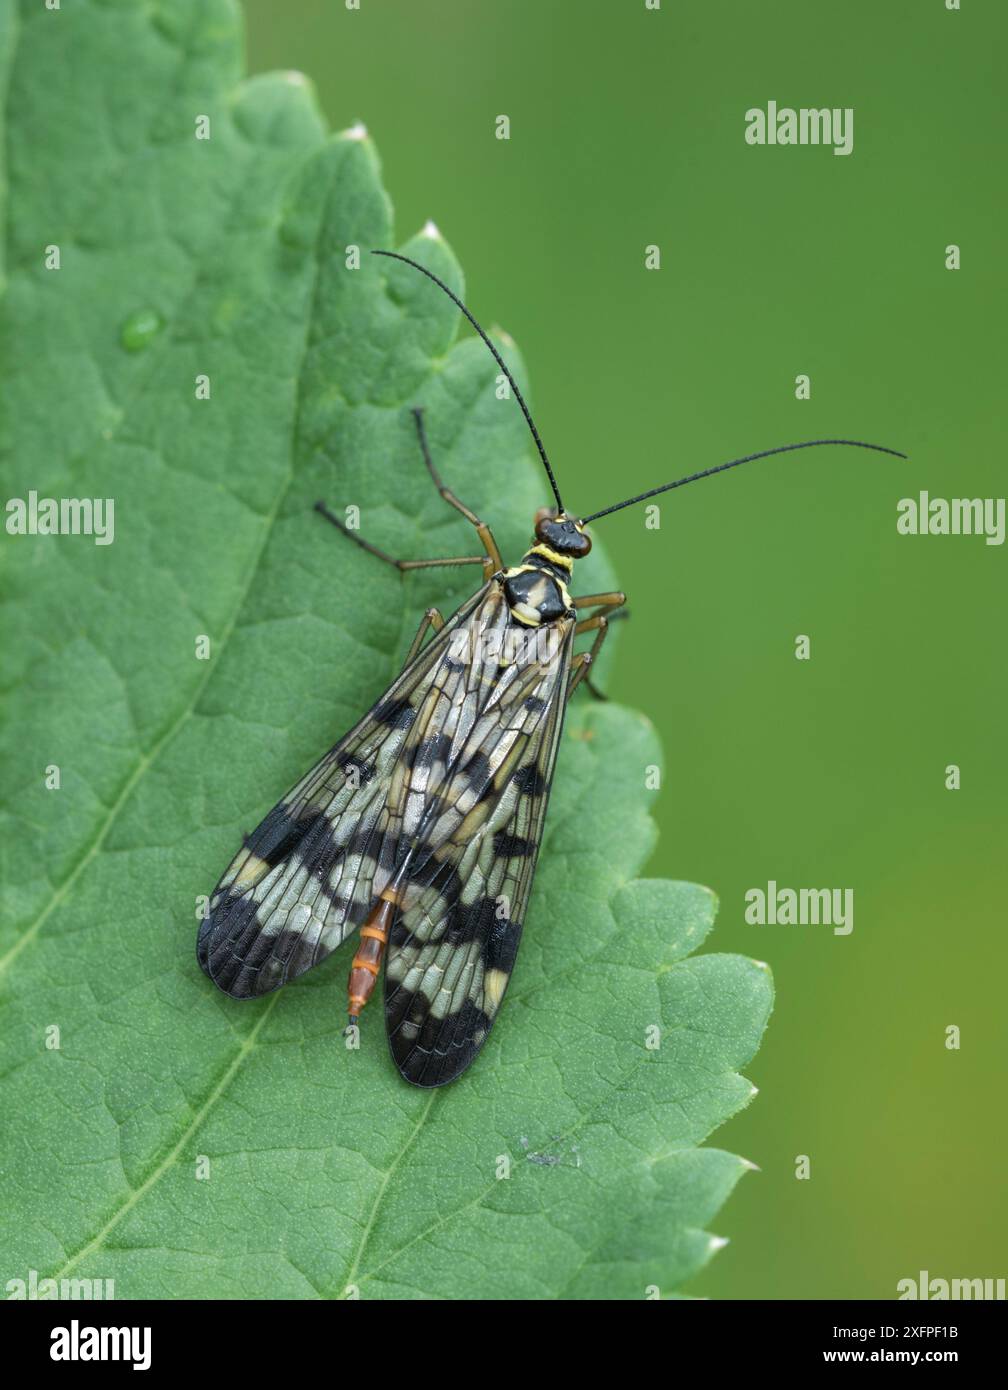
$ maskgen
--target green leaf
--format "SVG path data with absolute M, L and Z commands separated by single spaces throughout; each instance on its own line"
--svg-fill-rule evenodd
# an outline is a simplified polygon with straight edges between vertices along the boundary
M 224 0 L 93 3 L 76 7 L 0 6 L 0 70 L 6 75 L 8 254 L 2 324 L 3 450 L 10 497 L 114 498 L 114 543 L 99 546 L 90 535 L 5 536 L 6 788 L 2 842 L 7 915 L 0 950 L 5 1269 L 10 1277 L 114 1278 L 117 1296 L 319 1297 L 358 1288 L 363 1297 L 643 1297 L 650 1285 L 669 1295 L 705 1262 L 716 1243 L 704 1231 L 747 1164 L 699 1144 L 753 1094 L 738 1071 L 755 1053 L 772 1001 L 767 969 L 736 956 L 689 956 L 713 923 L 714 895 L 693 885 L 636 880 L 655 841 L 644 770 L 661 762 L 653 731 L 639 714 L 578 699 L 565 735 L 535 895 L 511 991 L 484 1054 L 454 1087 L 426 1094 L 400 1082 L 384 1047 L 380 1008 L 365 1016 L 361 1051 L 343 1047 L 346 952 L 267 1000 L 241 1006 L 215 990 L 194 962 L 197 908 L 248 828 L 388 684 L 427 603 L 449 609 L 471 588 L 472 571 L 402 577 L 346 542 L 311 510 L 316 497 L 361 508 L 363 534 L 401 555 L 473 553 L 472 530 L 434 494 L 420 461 L 407 408 L 425 404 L 438 463 L 450 485 L 493 524 L 506 557 L 518 557 L 547 490 L 514 401 L 496 399 L 495 368 L 478 340 L 456 341 L 458 313 L 418 274 L 368 257 L 348 270 L 346 249 L 395 245 L 373 147 L 358 131 L 327 138 L 306 81 L 288 74 L 241 81 L 237 16 Z M 432 232 L 407 246 L 462 291 L 460 270 Z M 598 551 L 584 564 L 584 588 L 608 588 L 613 575 Z M 199 116 L 209 117 L 210 140 L 194 138 Z

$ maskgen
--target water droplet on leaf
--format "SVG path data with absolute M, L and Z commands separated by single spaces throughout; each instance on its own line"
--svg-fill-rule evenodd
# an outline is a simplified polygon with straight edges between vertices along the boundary
M 156 310 L 146 308 L 134 312 L 123 323 L 120 336 L 121 346 L 132 353 L 144 350 L 156 337 L 163 327 L 163 320 Z

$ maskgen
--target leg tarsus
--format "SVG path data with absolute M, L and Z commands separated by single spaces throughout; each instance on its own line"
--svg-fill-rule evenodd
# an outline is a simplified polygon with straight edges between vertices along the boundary
M 597 634 L 589 652 L 581 654 L 581 659 L 576 658 L 568 686 L 568 700 L 582 680 L 595 699 L 606 702 L 608 698 L 593 682 L 587 673 L 601 650 L 611 622 L 628 616 L 625 607 L 625 594 L 621 591 L 609 591 L 571 599 L 576 609 L 591 608 L 596 610 L 576 623 L 575 635 L 597 629 Z
M 423 456 L 429 473 L 442 498 L 463 515 L 475 527 L 486 555 L 416 560 L 404 560 L 394 557 L 365 539 L 352 530 L 321 501 L 316 502 L 315 508 L 323 517 L 364 550 L 402 572 L 418 569 L 474 564 L 482 564 L 485 581 L 502 568 L 502 560 L 490 527 L 479 519 L 442 481 L 432 458 L 424 429 L 422 408 L 416 406 L 412 411 Z
M 579 685 L 586 677 L 591 663 L 591 654 L 586 652 L 577 654 L 573 660 L 571 673 L 568 680 L 566 698 L 568 702 Z
M 608 619 L 603 613 L 597 613 L 576 626 L 575 633 L 596 629 L 596 637 L 589 650 L 578 654 L 574 659 L 571 675 L 568 682 L 567 695 L 568 700 L 581 682 L 585 681 L 596 698 L 605 699 L 606 697 L 594 687 L 588 679 L 590 668 L 597 659 L 608 633 Z
M 436 607 L 430 607 L 426 611 L 420 623 L 416 634 L 411 644 L 403 664 L 403 669 L 409 666 L 419 652 L 429 628 L 433 628 L 435 633 L 440 632 L 445 625 L 445 619 Z
M 583 683 L 585 687 L 596 700 L 602 702 L 608 702 L 608 696 L 600 690 L 588 674 L 593 663 L 592 652 L 585 652 L 575 659 L 574 667 L 569 680 L 566 699 L 569 700 L 579 685 Z
M 324 501 L 320 500 L 315 503 L 315 508 L 323 517 L 364 550 L 396 568 L 400 568 L 400 562 L 382 550 L 358 535 L 351 529 L 330 510 Z
M 364 550 L 402 572 L 415 569 L 473 564 L 484 564 L 485 557 L 479 556 L 453 557 L 415 560 L 405 560 L 397 559 L 357 534 L 336 516 L 323 501 L 316 501 L 315 508 L 323 517 Z
M 418 569 L 455 566 L 484 563 L 484 556 L 465 556 L 463 557 L 455 557 L 413 560 L 402 560 L 396 562 L 398 568 L 403 572 Z
M 412 411 L 416 427 L 419 442 L 426 466 L 434 484 L 442 498 L 450 505 L 457 510 L 475 527 L 489 559 L 492 563 L 491 574 L 502 568 L 502 560 L 490 527 L 485 523 L 468 507 L 443 482 L 433 460 L 426 435 L 423 419 L 423 409 L 415 406 Z
M 442 498 L 477 527 L 481 524 L 479 518 L 444 484 L 433 460 L 426 435 L 422 407 L 413 407 L 412 412 L 420 446 L 425 464 L 434 484 Z

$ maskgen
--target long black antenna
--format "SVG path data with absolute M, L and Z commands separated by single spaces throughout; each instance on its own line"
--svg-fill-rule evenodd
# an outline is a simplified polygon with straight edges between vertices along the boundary
M 457 306 L 476 331 L 488 348 L 508 381 L 525 418 L 543 463 L 559 512 L 563 512 L 563 506 L 555 477 L 539 434 L 520 389 L 493 343 L 466 306 L 450 288 L 436 275 L 421 264 L 401 254 L 389 251 L 375 250 L 371 253 L 397 260 L 411 266 L 436 284 Z
M 906 459 L 906 454 L 891 448 L 856 440 L 836 439 L 822 439 L 777 446 L 708 468 L 657 487 L 599 511 L 582 519 L 585 524 L 656 495 L 740 465 L 777 454 L 806 448 L 827 445 L 841 445 L 869 449 Z

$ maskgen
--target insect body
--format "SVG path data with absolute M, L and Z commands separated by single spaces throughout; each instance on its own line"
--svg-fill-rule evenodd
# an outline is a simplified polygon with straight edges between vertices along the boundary
M 399 1069 L 408 1080 L 427 1087 L 449 1081 L 470 1063 L 492 1025 L 511 974 L 531 887 L 566 704 L 606 635 L 605 613 L 623 602 L 622 593 L 588 596 L 589 617 L 577 618 L 587 601 L 571 599 L 568 586 L 575 556 L 587 553 L 591 543 L 576 523 L 547 513 L 536 520 L 535 542 L 517 567 L 505 568 L 488 531 L 485 584 L 446 624 L 435 609 L 426 614 L 400 676 L 369 714 L 280 802 L 246 841 L 212 896 L 210 913 L 199 934 L 199 962 L 217 984 L 235 997 L 253 997 L 274 989 L 324 959 L 357 927 L 362 934 L 349 976 L 349 1012 L 352 1025 L 370 996 L 386 950 L 385 1012 L 389 1042 Z M 595 630 L 593 650 L 573 656 L 574 637 Z M 423 647 L 428 627 L 438 631 Z
M 422 266 L 408 261 L 450 295 L 480 334 L 509 380 L 535 439 L 557 503 L 535 517 L 533 543 L 519 564 L 505 568 L 489 527 L 443 485 L 429 451 L 419 410 L 414 412 L 419 444 L 430 475 L 445 500 L 473 523 L 484 554 L 424 561 L 394 559 L 349 530 L 320 502 L 318 510 L 365 550 L 403 571 L 433 565 L 482 564 L 483 586 L 446 621 L 435 608 L 425 614 L 398 678 L 366 716 L 315 765 L 249 836 L 213 892 L 196 948 L 200 965 L 218 986 L 237 999 L 258 997 L 292 980 L 330 955 L 355 930 L 361 935 L 348 980 L 349 1023 L 355 1026 L 385 961 L 385 1026 L 393 1057 L 404 1079 L 426 1088 L 451 1081 L 467 1068 L 487 1038 L 511 975 L 531 891 L 566 705 L 587 674 L 607 634 L 608 617 L 625 602 L 619 591 L 571 597 L 574 564 L 592 549 L 586 522 L 642 499 L 634 497 L 583 520 L 566 514 L 549 463 L 523 398 L 496 349 L 451 290 Z M 595 633 L 590 650 L 574 653 L 575 637 Z M 646 497 L 718 470 L 710 469 L 645 493 Z

